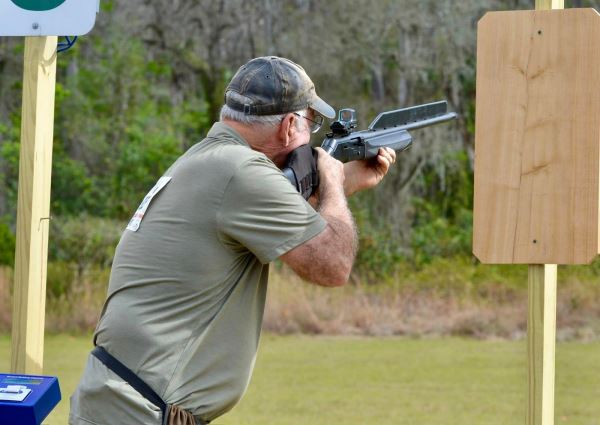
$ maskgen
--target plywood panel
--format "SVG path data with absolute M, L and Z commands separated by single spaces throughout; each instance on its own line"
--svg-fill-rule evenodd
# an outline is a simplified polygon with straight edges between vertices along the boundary
M 600 103 L 600 15 L 593 9 L 568 9 L 564 10 L 493 12 L 485 15 L 478 24 L 475 165 L 474 234 L 473 253 L 484 263 L 560 264 L 588 264 L 598 252 Z

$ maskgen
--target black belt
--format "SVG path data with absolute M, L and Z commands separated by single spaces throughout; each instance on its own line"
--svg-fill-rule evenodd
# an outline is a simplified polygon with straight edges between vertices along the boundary
M 160 408 L 163 415 L 163 425 L 167 424 L 169 406 L 153 389 L 126 366 L 100 346 L 96 346 L 91 353 L 94 356 L 113 372 L 126 382 L 128 383 L 145 398 L 153 404 Z

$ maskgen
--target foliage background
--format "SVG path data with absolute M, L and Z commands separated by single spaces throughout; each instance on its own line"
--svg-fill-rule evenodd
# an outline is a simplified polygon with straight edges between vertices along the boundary
M 362 129 L 379 111 L 445 99 L 460 118 L 455 122 L 413 132 L 415 141 L 378 189 L 353 196 L 350 203 L 360 231 L 360 248 L 353 279 L 356 284 L 383 285 L 393 288 L 398 276 L 417 276 L 451 260 L 452 268 L 462 270 L 464 288 L 474 285 L 469 269 L 478 265 L 471 255 L 476 25 L 486 11 L 533 8 L 533 0 L 514 0 L 342 0 L 325 2 L 316 0 L 103 0 L 95 29 L 67 52 L 59 54 L 53 155 L 49 283 L 49 306 L 70 305 L 103 292 L 114 248 L 125 223 L 147 191 L 180 153 L 201 140 L 218 116 L 226 84 L 238 67 L 252 57 L 271 54 L 288 57 L 302 65 L 313 79 L 321 96 L 337 108 L 353 106 L 359 114 L 359 125 Z M 0 37 L 0 264 L 13 265 L 19 147 L 23 39 Z M 598 7 L 596 0 L 565 0 L 565 7 Z M 490 273 L 488 280 L 505 287 L 507 283 Z M 81 318 L 81 328 L 92 322 L 94 314 Z M 422 287 L 444 283 L 437 275 Z M 318 144 L 324 133 L 313 139 Z

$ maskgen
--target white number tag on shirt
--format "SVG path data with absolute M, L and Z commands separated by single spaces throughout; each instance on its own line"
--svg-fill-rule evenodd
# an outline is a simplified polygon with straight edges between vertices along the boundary
M 141 222 L 148 207 L 151 201 L 156 194 L 168 184 L 172 177 L 161 177 L 152 189 L 148 193 L 144 198 L 133 216 L 127 226 L 126 230 L 136 231 L 139 229 Z

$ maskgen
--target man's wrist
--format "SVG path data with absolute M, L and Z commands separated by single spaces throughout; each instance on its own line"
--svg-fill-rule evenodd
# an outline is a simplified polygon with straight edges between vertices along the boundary
M 340 184 L 335 182 L 322 181 L 319 188 L 321 200 L 321 204 L 325 199 L 332 198 L 336 198 L 341 197 L 345 198 L 345 191 L 344 184 Z
M 355 177 L 354 162 L 349 162 L 344 164 L 344 171 L 345 175 L 344 186 L 344 192 L 346 197 L 349 197 L 355 193 L 365 188 L 359 186 L 359 182 Z

